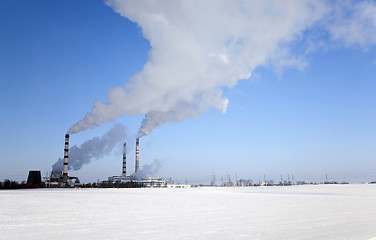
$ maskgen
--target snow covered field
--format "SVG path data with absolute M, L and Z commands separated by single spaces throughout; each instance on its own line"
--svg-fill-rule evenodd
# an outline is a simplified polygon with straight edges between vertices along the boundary
M 315 186 L 308 185 L 304 186 L 278 187 L 166 189 L 55 189 L 0 191 L 0 239 L 91 239 L 238 239 L 376 239 L 376 185 L 321 185 Z

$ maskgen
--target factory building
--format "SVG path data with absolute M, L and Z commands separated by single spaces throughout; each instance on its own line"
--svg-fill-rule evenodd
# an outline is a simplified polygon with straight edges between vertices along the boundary
M 166 181 L 161 178 L 155 178 L 151 177 L 141 178 L 140 179 L 133 176 L 125 176 L 127 177 L 119 176 L 111 176 L 113 177 L 108 177 L 108 182 L 113 184 L 117 183 L 124 184 L 130 183 L 137 186 L 143 187 L 147 187 L 151 188 L 156 187 L 167 187 L 167 185 Z
M 117 183 L 124 184 L 130 183 L 138 186 L 147 187 L 166 187 L 167 185 L 166 181 L 161 178 L 147 177 L 138 177 L 137 174 L 140 170 L 139 169 L 139 138 L 137 138 L 136 141 L 135 167 L 135 174 L 133 175 L 128 175 L 127 177 L 126 170 L 126 143 L 124 143 L 123 148 L 123 158 L 122 175 L 120 176 L 116 176 L 108 177 L 108 183 L 112 183 L 113 184 Z
M 169 183 L 165 180 L 161 178 L 149 177 L 139 177 L 137 173 L 140 173 L 139 164 L 139 152 L 140 154 L 139 138 L 137 138 L 136 141 L 135 167 L 135 174 L 127 176 L 126 171 L 126 143 L 124 143 L 123 148 L 123 171 L 121 176 L 116 176 L 108 177 L 108 184 L 133 184 L 137 186 L 145 187 L 150 188 L 189 188 L 192 186 L 188 184 L 179 184 Z
M 47 178 L 46 185 L 48 187 L 77 187 L 81 186 L 81 184 L 78 178 L 79 177 L 73 177 L 69 176 L 65 178 L 63 175 L 63 172 L 59 171 L 52 171 L 48 180 Z

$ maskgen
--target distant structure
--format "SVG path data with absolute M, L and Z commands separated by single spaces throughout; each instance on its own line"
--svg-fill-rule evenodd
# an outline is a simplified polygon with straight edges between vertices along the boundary
M 108 177 L 108 181 L 103 181 L 104 184 L 108 183 L 108 187 L 114 184 L 117 185 L 134 187 L 161 187 L 180 188 L 191 187 L 191 185 L 185 184 L 179 184 L 167 183 L 164 179 L 160 178 L 150 177 L 140 177 L 139 160 L 139 137 L 136 140 L 135 171 L 134 175 L 127 175 L 127 170 L 126 166 L 127 162 L 126 155 L 126 143 L 123 144 L 122 169 L 122 173 L 120 176 L 116 176 Z M 52 171 L 48 178 L 48 175 L 44 178 L 45 180 L 46 187 L 78 187 L 82 185 L 77 177 L 73 177 L 68 175 L 69 151 L 69 134 L 65 134 L 64 155 L 63 167 L 63 171 Z M 41 176 L 40 171 L 30 171 L 28 179 L 28 183 L 37 183 L 37 182 L 41 183 Z
M 76 187 L 81 185 L 79 180 L 78 177 L 69 177 L 68 175 L 69 145 L 69 134 L 65 134 L 64 158 L 63 168 L 63 172 L 59 171 L 52 171 L 49 180 L 48 178 L 46 183 L 48 187 Z
M 62 172 L 60 171 L 52 171 L 50 175 L 49 179 L 46 180 L 46 186 L 49 187 L 80 187 L 81 185 L 80 181 L 78 177 L 73 177 L 69 176 L 66 178 L 64 177 Z
M 27 185 L 31 186 L 35 186 L 41 184 L 42 180 L 41 182 L 41 172 L 39 171 L 29 171 L 29 173 L 27 181 Z
M 139 138 L 137 138 L 136 141 L 136 150 L 135 165 L 135 172 L 136 174 L 139 170 Z
M 153 187 L 160 188 L 182 188 L 191 187 L 191 185 L 185 184 L 179 184 L 167 183 L 164 179 L 160 178 L 150 177 L 142 177 L 138 176 L 140 172 L 139 165 L 139 138 L 137 138 L 136 141 L 135 167 L 135 171 L 134 175 L 127 175 L 126 170 L 126 143 L 123 144 L 123 155 L 122 176 L 114 176 L 108 177 L 108 181 L 105 181 L 104 184 L 113 185 L 121 185 L 131 187 L 140 187 L 155 188 Z
M 50 177 L 50 182 L 58 183 L 59 182 L 63 182 L 63 175 L 61 171 L 52 171 Z
M 124 143 L 123 146 L 123 167 L 122 176 L 125 177 L 126 175 L 126 143 Z
M 117 184 L 115 183 L 122 184 L 132 186 L 132 185 L 136 186 L 149 187 L 164 187 L 166 186 L 166 182 L 160 178 L 147 177 L 141 178 L 140 178 L 136 176 L 139 171 L 139 138 L 137 138 L 136 141 L 135 171 L 135 175 L 127 176 L 126 173 L 126 143 L 123 144 L 123 158 L 122 175 L 120 176 L 116 176 L 108 177 L 108 179 L 107 183 L 112 184 Z
M 69 144 L 69 134 L 66 134 L 65 137 L 65 143 L 64 154 L 64 158 L 63 175 L 63 180 L 66 184 L 68 177 L 68 160 Z

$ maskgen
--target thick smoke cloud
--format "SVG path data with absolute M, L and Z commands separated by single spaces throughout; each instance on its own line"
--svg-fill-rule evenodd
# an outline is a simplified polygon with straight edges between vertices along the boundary
M 219 109 L 224 113 L 227 107 L 228 101 L 227 99 L 221 100 L 221 96 L 222 92 L 218 89 L 208 92 L 209 93 L 198 95 L 193 102 L 181 102 L 177 103 L 175 107 L 171 108 L 169 111 L 165 112 L 152 111 L 147 113 L 142 121 L 137 137 L 141 137 L 147 135 L 152 132 L 156 128 L 161 126 L 167 122 L 180 122 L 187 118 L 194 118 L 198 117 L 201 112 L 207 111 L 212 105 Z
M 92 139 L 85 142 L 79 147 L 75 145 L 70 148 L 69 151 L 68 166 L 69 170 L 79 170 L 83 164 L 89 164 L 92 160 L 97 159 L 109 154 L 114 148 L 116 146 L 124 140 L 126 136 L 125 129 L 121 124 L 117 124 L 100 138 L 96 137 Z M 60 157 L 57 162 L 52 166 L 52 171 L 62 171 L 64 159 Z
M 95 101 L 92 110 L 81 120 L 71 127 L 68 133 L 76 133 L 92 126 L 98 126 L 123 115 L 146 115 L 139 131 L 139 138 L 167 122 L 178 122 L 188 118 L 193 118 L 213 107 L 224 114 L 229 100 L 222 96 L 221 88 L 234 86 L 239 80 L 249 78 L 256 67 L 269 65 L 278 70 L 287 66 L 302 68 L 307 64 L 304 56 L 316 41 L 309 40 L 309 33 L 321 37 L 317 32 L 325 32 L 321 38 L 329 38 L 346 46 L 357 45 L 365 48 L 376 43 L 376 8 L 374 2 L 327 1 L 292 0 L 288 1 L 249 1 L 207 0 L 203 1 L 181 0 L 136 0 L 110 0 L 106 3 L 120 14 L 139 25 L 145 38 L 150 41 L 149 58 L 142 71 L 134 75 L 124 87 L 118 87 L 108 90 L 108 102 Z M 298 53 L 292 48 L 298 41 L 303 48 Z

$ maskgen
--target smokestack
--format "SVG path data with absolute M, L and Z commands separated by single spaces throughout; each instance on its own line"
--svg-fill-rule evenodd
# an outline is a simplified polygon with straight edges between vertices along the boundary
M 68 177 L 68 160 L 69 144 L 69 134 L 66 134 L 65 136 L 65 140 L 64 157 L 64 162 L 63 175 L 64 181 L 66 181 Z
M 137 138 L 136 141 L 136 159 L 135 168 L 135 172 L 136 174 L 139 170 L 139 138 Z
M 122 176 L 125 177 L 126 175 L 126 143 L 124 143 L 123 148 L 123 167 Z

